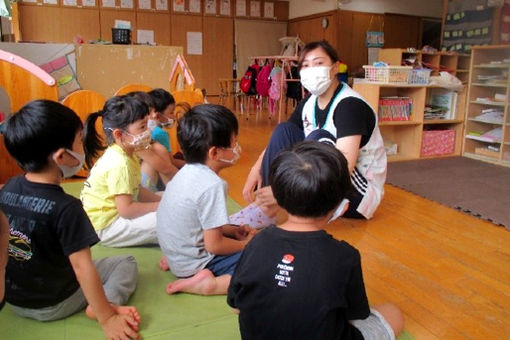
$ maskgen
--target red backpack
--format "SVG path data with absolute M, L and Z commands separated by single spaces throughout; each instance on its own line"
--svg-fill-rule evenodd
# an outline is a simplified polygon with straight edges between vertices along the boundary
M 272 70 L 272 66 L 270 64 L 266 64 L 266 65 L 262 67 L 257 76 L 256 89 L 258 94 L 263 97 L 267 97 L 271 86 L 271 80 L 270 75 Z
M 253 95 L 257 94 L 256 85 L 257 77 L 257 73 L 259 68 L 258 64 L 255 63 L 250 66 L 249 66 L 242 79 L 241 78 L 240 86 L 241 90 L 246 94 L 251 95 Z

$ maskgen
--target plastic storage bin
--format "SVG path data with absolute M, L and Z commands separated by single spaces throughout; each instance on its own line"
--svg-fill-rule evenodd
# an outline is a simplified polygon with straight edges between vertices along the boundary
M 409 74 L 413 67 L 407 66 L 391 66 L 377 67 L 368 65 L 364 65 L 363 67 L 365 71 L 365 80 L 370 82 L 389 83 L 394 83 L 407 84 L 409 80 Z
M 449 130 L 435 130 L 423 131 L 422 139 L 421 152 L 421 156 L 429 156 L 448 155 L 454 153 L 455 145 L 455 130 L 447 129 Z
M 409 80 L 408 79 L 409 84 L 415 84 L 426 85 L 428 84 L 430 79 L 430 75 L 432 70 L 430 69 L 422 68 L 424 69 L 413 69 L 410 71 Z
M 130 44 L 131 42 L 131 31 L 130 29 L 118 28 L 112 28 L 112 40 L 113 44 Z

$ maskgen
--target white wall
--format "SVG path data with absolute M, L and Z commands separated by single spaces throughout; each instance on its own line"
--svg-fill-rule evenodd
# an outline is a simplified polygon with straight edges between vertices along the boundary
M 379 13 L 393 13 L 440 18 L 442 16 L 443 0 L 350 0 L 351 2 L 338 6 L 338 0 L 289 0 L 289 18 L 291 19 L 338 9 L 362 12 Z M 344 0 L 344 2 L 348 2 L 349 0 Z

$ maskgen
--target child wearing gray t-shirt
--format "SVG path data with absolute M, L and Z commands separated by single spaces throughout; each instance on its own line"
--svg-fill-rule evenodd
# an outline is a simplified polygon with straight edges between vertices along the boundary
M 166 189 L 157 211 L 157 228 L 158 240 L 164 256 L 159 264 L 162 270 L 170 269 L 179 279 L 168 284 L 166 288 L 167 293 L 185 292 L 203 295 L 226 294 L 229 283 L 242 250 L 255 234 L 255 230 L 245 225 L 241 226 L 229 224 L 229 218 L 226 207 L 227 191 L 226 183 L 217 175 L 221 170 L 235 164 L 240 155 L 240 148 L 237 141 L 238 123 L 234 114 L 226 108 L 218 105 L 205 104 L 193 107 L 178 123 L 178 139 L 185 158 L 186 164 L 167 185 Z

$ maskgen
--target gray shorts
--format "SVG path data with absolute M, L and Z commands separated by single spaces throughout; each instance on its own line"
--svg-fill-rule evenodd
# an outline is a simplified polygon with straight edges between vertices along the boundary
M 385 318 L 376 310 L 371 308 L 371 312 L 368 318 L 361 320 L 350 320 L 350 323 L 359 330 L 362 334 L 365 340 L 395 340 L 395 336 L 393 330 Z

